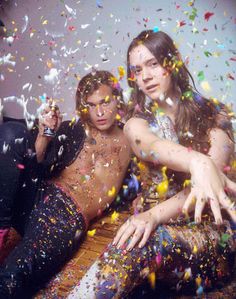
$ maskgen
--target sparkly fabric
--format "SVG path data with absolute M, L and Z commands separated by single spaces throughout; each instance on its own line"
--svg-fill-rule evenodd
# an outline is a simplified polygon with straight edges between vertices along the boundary
M 227 221 L 222 226 L 218 227 L 210 222 L 205 221 L 203 224 L 197 225 L 193 223 L 175 223 L 168 225 L 159 226 L 152 235 L 145 246 L 141 249 L 136 246 L 134 249 L 129 252 L 124 249 L 129 241 L 125 245 L 123 249 L 118 249 L 111 245 L 105 251 L 99 260 L 100 264 L 100 270 L 97 275 L 100 283 L 96 286 L 96 298 L 123 298 L 136 286 L 148 278 L 154 286 L 156 280 L 163 280 L 178 290 L 185 284 L 191 284 L 195 286 L 196 290 L 196 294 L 201 293 L 208 288 L 217 280 L 223 280 L 230 277 L 233 269 L 233 264 L 235 248 L 235 239 L 231 227 Z
M 40 201 L 32 214 L 24 236 L 21 241 L 9 255 L 0 269 L 0 298 L 30 298 L 32 292 L 39 288 L 69 260 L 77 250 L 86 228 L 86 222 L 83 216 L 73 202 L 71 198 L 66 195 L 62 190 L 53 185 L 44 184 L 42 194 Z
M 144 210 L 149 209 L 160 202 L 173 196 L 182 189 L 182 184 L 184 180 L 187 176 L 181 173 L 167 169 L 165 173 L 168 179 L 168 189 L 164 196 L 160 196 L 157 190 L 157 187 L 164 179 L 162 168 L 162 165 L 158 164 L 158 157 L 156 157 L 157 162 L 154 166 L 154 163 L 141 161 L 140 174 L 140 179 L 142 183 L 142 196 L 144 199 Z M 178 143 L 178 138 L 171 120 L 168 116 L 164 115 L 160 115 L 160 113 L 156 112 L 155 117 L 148 115 L 144 113 L 140 113 L 136 114 L 136 117 L 145 119 L 148 123 L 151 132 L 160 138 L 169 140 Z

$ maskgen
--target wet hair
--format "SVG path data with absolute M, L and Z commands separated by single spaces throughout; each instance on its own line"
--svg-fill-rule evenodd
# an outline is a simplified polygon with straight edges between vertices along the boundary
M 134 79 L 134 70 L 130 63 L 130 54 L 133 49 L 142 44 L 150 51 L 157 60 L 160 65 L 170 73 L 173 94 L 177 94 L 182 93 L 177 105 L 175 119 L 175 129 L 178 135 L 180 143 L 186 146 L 190 146 L 196 150 L 203 152 L 207 152 L 209 148 L 209 133 L 210 129 L 217 127 L 221 128 L 225 131 L 233 142 L 233 131 L 230 117 L 228 115 L 228 109 L 224 104 L 210 100 L 203 97 L 197 90 L 192 76 L 182 60 L 179 52 L 170 36 L 161 31 L 155 32 L 151 30 L 145 30 L 132 40 L 127 52 L 127 68 L 128 84 L 132 89 L 131 96 L 128 108 L 128 117 L 134 116 L 138 104 L 138 109 L 146 113 L 152 114 L 151 109 L 145 110 L 145 94 L 139 88 Z
M 88 97 L 92 95 L 96 91 L 103 85 L 106 85 L 110 87 L 112 92 L 112 95 L 116 98 L 118 111 L 125 113 L 126 109 L 125 103 L 124 105 L 122 90 L 119 84 L 117 79 L 109 72 L 104 70 L 97 71 L 91 72 L 85 76 L 79 81 L 76 93 L 76 110 L 83 123 L 88 121 L 88 108 L 87 101 Z

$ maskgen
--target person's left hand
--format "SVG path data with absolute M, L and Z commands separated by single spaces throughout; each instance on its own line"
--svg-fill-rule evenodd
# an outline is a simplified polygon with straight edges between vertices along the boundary
M 113 242 L 113 245 L 117 245 L 118 248 L 121 248 L 127 240 L 131 237 L 130 241 L 127 247 L 126 246 L 126 250 L 132 250 L 139 240 L 141 239 L 141 240 L 138 245 L 139 249 L 143 247 L 147 241 L 152 231 L 156 228 L 158 224 L 157 215 L 154 216 L 150 210 L 147 211 L 136 215 L 131 216 L 122 226 L 121 226 L 116 235 Z

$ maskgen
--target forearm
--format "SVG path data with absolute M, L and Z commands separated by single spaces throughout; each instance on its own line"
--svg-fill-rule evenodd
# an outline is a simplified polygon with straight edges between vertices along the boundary
M 191 173 L 194 171 L 195 167 L 199 168 L 200 167 L 207 167 L 208 163 L 212 163 L 210 158 L 203 154 L 180 145 L 170 141 L 161 139 L 156 139 L 150 146 L 150 150 L 147 159 L 153 162 L 157 162 L 163 165 L 165 165 L 169 168 L 177 171 L 181 171 L 187 173 Z
M 44 159 L 44 158 L 46 151 L 48 145 L 50 141 L 49 142 L 48 137 L 43 136 L 39 134 L 38 134 L 37 138 L 35 142 L 35 148 L 36 152 L 37 160 L 39 163 L 43 161 Z

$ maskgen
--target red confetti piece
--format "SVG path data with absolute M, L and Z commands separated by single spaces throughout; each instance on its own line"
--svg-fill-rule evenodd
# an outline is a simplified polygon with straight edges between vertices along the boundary
M 178 24 L 179 27 L 181 27 L 187 24 L 186 23 L 185 21 L 180 21 Z
M 25 166 L 22 164 L 17 164 L 17 168 L 21 170 L 25 169 Z
M 206 13 L 205 13 L 204 18 L 206 21 L 210 21 L 209 20 L 214 14 L 215 13 L 208 12 Z
M 231 57 L 230 59 L 231 61 L 235 61 L 236 63 L 236 57 Z
M 77 28 L 73 26 L 69 26 L 68 29 L 71 31 L 75 31 L 76 29 Z
M 203 28 L 203 31 L 206 32 L 209 30 L 207 28 Z
M 227 79 L 228 78 L 232 80 L 236 80 L 235 79 L 229 72 L 227 75 Z

